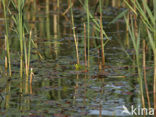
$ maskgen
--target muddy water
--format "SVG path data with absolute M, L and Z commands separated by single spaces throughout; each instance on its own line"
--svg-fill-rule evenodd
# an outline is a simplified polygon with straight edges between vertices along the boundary
M 125 24 L 123 20 L 121 20 L 116 23 L 110 25 L 108 24 L 116 15 L 124 9 L 119 9 L 110 7 L 106 7 L 103 12 L 104 22 L 104 28 L 110 38 L 110 40 L 105 47 L 106 67 L 103 71 L 99 69 L 101 58 L 98 54 L 99 38 L 95 33 L 94 27 L 90 27 L 92 33 L 90 38 L 91 42 L 90 55 L 90 69 L 86 70 L 83 68 L 79 70 L 75 70 L 76 59 L 75 46 L 72 34 L 72 27 L 70 19 L 70 11 L 65 16 L 61 16 L 61 11 L 55 9 L 54 5 L 51 5 L 52 10 L 46 11 L 44 7 L 38 8 L 39 12 L 30 12 L 32 13 L 27 23 L 33 28 L 33 39 L 38 48 L 32 46 L 31 55 L 31 61 L 30 66 L 33 70 L 34 74 L 32 84 L 29 84 L 27 80 L 19 78 L 19 53 L 17 52 L 19 49 L 19 42 L 15 39 L 17 38 L 15 34 L 10 33 L 11 41 L 11 51 L 12 63 L 13 75 L 11 79 L 4 74 L 4 49 L 2 45 L 1 48 L 2 54 L 0 64 L 1 65 L 0 69 L 1 73 L 0 78 L 1 82 L 0 91 L 0 115 L 6 117 L 48 117 L 90 117 L 127 116 L 126 114 L 122 113 L 124 104 L 129 110 L 131 105 L 137 106 L 141 104 L 139 93 L 139 86 L 137 82 L 136 66 L 126 54 L 125 49 L 132 57 L 134 53 L 133 49 L 127 48 L 128 39 L 125 32 Z M 83 23 L 86 22 L 85 13 L 83 9 L 79 9 L 79 5 L 73 9 L 75 21 L 76 31 L 79 41 L 79 46 L 80 62 L 83 67 L 84 64 L 84 49 L 83 42 L 84 38 L 83 27 Z M 4 45 L 4 39 L 1 37 L 1 44 Z M 0 28 L 4 29 L 3 23 Z M 45 6 L 44 2 L 41 6 Z M 67 4 L 63 5 L 67 7 Z M 29 17 L 29 14 L 25 15 Z M 2 31 L 1 35 L 4 35 Z

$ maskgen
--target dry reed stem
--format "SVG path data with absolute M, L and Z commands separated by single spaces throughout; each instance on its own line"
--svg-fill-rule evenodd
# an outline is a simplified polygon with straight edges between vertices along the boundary
M 32 94 L 32 80 L 34 75 L 33 70 L 33 68 L 31 68 L 30 75 L 30 81 L 29 79 L 30 87 L 30 94 Z
M 86 44 L 86 24 L 84 22 L 84 48 L 85 60 L 85 67 L 87 67 L 87 57 Z
M 144 70 L 143 74 L 144 72 L 144 77 L 145 87 L 147 98 L 148 103 L 148 107 L 151 108 L 150 100 L 148 86 L 146 76 L 146 43 L 144 39 L 143 41 L 143 72 Z
M 7 70 L 8 66 L 8 64 L 7 55 L 5 55 L 5 70 Z M 7 44 L 6 35 L 5 38 L 5 52 L 7 53 Z
M 73 13 L 71 0 L 70 0 L 71 12 L 71 17 L 72 23 L 73 29 L 72 27 L 73 31 L 73 35 L 75 44 L 76 52 L 77 62 L 78 66 L 80 62 L 79 63 L 79 58 L 78 45 L 78 40 L 76 34 L 75 28 L 74 19 Z
M 34 75 L 33 70 L 33 68 L 31 68 L 30 75 L 30 84 L 32 84 L 32 80 Z

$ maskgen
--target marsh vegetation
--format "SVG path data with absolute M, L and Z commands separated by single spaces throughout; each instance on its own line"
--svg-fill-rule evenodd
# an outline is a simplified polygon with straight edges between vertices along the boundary
M 129 116 L 122 112 L 124 104 L 130 110 L 132 105 L 136 107 L 151 109 L 156 110 L 156 0 L 149 1 L 145 0 L 140 1 L 138 0 L 1 0 L 0 5 L 0 93 L 0 116 L 13 117 L 50 117 L 77 117 L 81 116 L 88 117 Z

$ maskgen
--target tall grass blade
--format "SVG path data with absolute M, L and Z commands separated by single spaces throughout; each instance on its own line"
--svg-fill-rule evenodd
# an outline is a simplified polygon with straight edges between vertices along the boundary
M 89 16 L 90 18 L 94 23 L 96 27 L 95 27 L 97 31 L 101 32 L 100 31 L 100 27 L 99 20 L 95 20 L 97 19 L 92 15 L 90 11 L 88 9 Z M 82 0 L 79 0 L 85 10 L 86 11 L 87 11 L 87 7 L 86 4 L 83 4 Z M 109 40 L 109 38 L 106 33 L 104 29 L 103 31 L 102 31 L 106 39 Z
M 9 29 L 8 25 L 7 12 L 8 10 L 6 6 L 6 1 L 4 0 L 2 0 L 3 9 L 4 13 L 5 23 L 5 31 L 6 35 L 5 36 L 6 44 L 7 54 L 7 58 L 9 66 L 9 74 L 11 77 L 11 66 L 10 53 L 9 41 L 8 38 L 9 34 L 9 30 L 8 27 Z
M 140 64 L 140 56 L 139 52 L 140 46 L 140 32 L 138 33 L 137 38 L 136 40 L 136 38 L 133 24 L 133 20 L 130 21 L 132 21 L 130 26 L 127 24 L 128 27 L 128 32 L 129 30 L 130 37 L 133 43 L 133 46 L 135 50 L 136 54 L 136 60 L 138 71 L 139 80 L 138 78 L 140 87 L 140 92 L 142 103 L 143 108 L 145 108 L 145 104 L 143 90 L 142 73 L 141 75 L 142 72 L 140 71 L 142 71 L 140 67 L 141 67 Z M 126 23 L 128 23 L 128 21 L 125 16 L 125 19 Z
M 123 11 L 112 20 L 109 24 L 115 23 L 117 21 L 121 18 L 125 16 L 125 14 L 130 10 L 127 9 Z

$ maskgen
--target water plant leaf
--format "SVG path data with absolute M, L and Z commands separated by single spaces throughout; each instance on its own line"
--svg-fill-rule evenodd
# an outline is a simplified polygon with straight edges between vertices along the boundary
M 100 31 L 100 24 L 99 23 L 96 19 L 95 17 L 94 19 L 94 17 L 89 10 L 86 9 L 86 5 L 84 4 L 83 3 L 81 0 L 79 0 L 85 10 L 88 11 L 90 18 L 91 20 L 92 18 L 92 20 L 95 24 L 96 26 L 99 30 L 97 31 Z M 109 40 L 109 38 L 106 33 L 105 30 L 102 30 L 102 32 L 107 39 Z
M 124 1 L 129 8 L 136 14 L 134 15 L 137 15 L 136 10 L 135 12 L 134 8 L 130 7 L 132 6 L 126 1 L 128 0 L 124 0 Z M 131 0 L 131 1 L 132 1 L 133 0 Z
M 153 40 L 151 32 L 148 30 L 147 29 L 149 40 L 150 44 L 153 50 L 155 49 L 155 45 Z
M 137 10 L 140 15 L 141 15 L 143 23 L 152 31 L 154 30 L 152 29 L 154 29 L 149 20 L 145 12 L 144 13 L 144 9 L 141 7 L 140 2 L 137 1 L 139 0 L 133 1 L 134 0 L 130 1 L 132 2 L 134 6 Z M 135 12 L 137 11 L 133 8 L 132 9 L 131 5 L 125 0 L 124 1 L 127 5 L 132 11 L 133 12 L 134 12 L 136 16 L 139 15 Z M 151 19 L 152 17 L 152 13 L 151 15 L 150 11 L 147 11 L 150 16 Z M 147 7 L 147 6 L 146 5 L 146 7 Z M 153 20 L 153 19 L 152 18 L 152 20 Z
M 116 15 L 118 16 L 114 18 L 109 24 L 116 23 L 114 22 L 118 21 L 118 19 L 123 18 L 121 17 L 125 17 L 124 16 L 128 11 L 128 9 L 127 9 L 123 11 L 118 15 Z
M 154 17 L 151 10 L 150 9 L 145 1 L 146 0 L 144 0 L 142 1 L 145 8 L 152 23 L 153 25 L 154 23 Z M 143 13 L 146 15 L 144 11 Z

